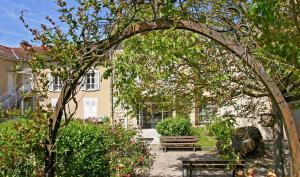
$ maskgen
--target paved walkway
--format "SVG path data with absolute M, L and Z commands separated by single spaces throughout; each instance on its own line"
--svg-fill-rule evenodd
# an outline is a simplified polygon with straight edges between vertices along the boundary
M 142 129 L 141 134 L 142 132 L 142 137 L 147 138 L 153 138 L 153 140 L 149 143 L 152 144 L 159 144 L 159 140 L 160 136 L 156 130 L 157 129 Z
M 159 135 L 155 129 L 142 129 L 142 136 L 145 138 L 154 138 L 150 143 L 151 151 L 156 157 L 149 176 L 152 177 L 182 177 L 182 164 L 180 159 L 189 157 L 194 158 L 203 158 L 208 159 L 212 158 L 216 151 L 199 151 L 195 152 L 191 151 L 172 151 L 164 152 L 161 150 L 159 150 Z M 273 164 L 272 143 L 266 143 L 265 150 L 262 154 L 255 153 L 251 155 L 247 158 L 247 162 L 246 166 L 244 170 L 251 168 L 255 169 L 256 176 L 260 177 L 265 176 L 267 172 L 273 169 Z M 223 170 L 219 170 L 213 169 L 215 170 L 211 170 L 198 172 L 192 176 L 209 177 L 228 177 L 232 175 L 230 171 Z M 289 161 L 289 155 L 286 155 L 287 161 Z M 290 171 L 287 168 L 286 171 Z
M 191 151 L 174 151 L 162 152 L 164 151 L 158 149 L 158 145 L 151 145 L 151 151 L 156 154 L 156 158 L 152 168 L 150 172 L 150 177 L 182 177 L 182 164 L 180 159 L 188 157 L 198 157 L 200 158 L 212 153 L 213 152 L 205 151 L 199 151 L 195 152 Z M 210 173 L 212 172 L 204 171 L 200 174 L 198 172 L 197 176 L 224 177 L 231 176 L 230 172 L 222 171 L 223 170 L 218 171 L 214 170 L 213 174 Z
M 199 151 L 195 152 L 191 151 L 172 151 L 164 152 L 158 148 L 160 146 L 152 144 L 151 147 L 151 152 L 155 154 L 156 156 L 154 163 L 150 172 L 150 177 L 182 177 L 182 169 L 181 158 L 195 158 L 214 159 L 216 152 L 212 151 Z M 251 155 L 247 158 L 247 163 L 244 169 L 246 172 L 248 168 L 253 168 L 257 177 L 261 177 L 265 176 L 267 172 L 273 169 L 273 155 L 270 146 L 266 146 L 264 153 L 260 154 L 255 153 Z M 213 169 L 211 170 L 198 172 L 192 177 L 229 177 L 232 175 L 231 171 Z M 287 155 L 287 161 L 289 158 Z M 285 170 L 288 171 L 288 169 Z

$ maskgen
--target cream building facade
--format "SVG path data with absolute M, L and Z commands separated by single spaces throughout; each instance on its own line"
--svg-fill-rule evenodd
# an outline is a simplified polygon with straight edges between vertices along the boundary
M 154 112 L 150 113 L 145 110 L 141 110 L 135 115 L 128 115 L 128 111 L 114 104 L 115 101 L 112 95 L 113 91 L 112 84 L 113 80 L 112 78 L 104 79 L 102 76 L 106 68 L 100 66 L 92 69 L 84 76 L 81 83 L 81 87 L 76 95 L 76 99 L 78 103 L 77 109 L 75 110 L 75 103 L 71 101 L 67 107 L 71 112 L 75 111 L 75 117 L 81 119 L 96 118 L 101 119 L 105 117 L 109 117 L 112 123 L 121 122 L 126 128 L 137 127 L 144 129 L 155 129 L 156 124 L 160 121 L 168 117 L 176 116 L 176 111 L 169 112 L 164 110 L 160 110 L 154 109 Z M 29 107 L 33 107 L 34 101 L 33 95 L 29 94 L 25 97 L 18 97 L 18 94 L 25 90 L 29 92 L 33 85 L 34 85 L 30 71 L 16 72 L 14 69 L 20 61 L 24 61 L 25 52 L 20 48 L 11 48 L 0 45 L 0 107 L 2 104 L 2 110 L 12 108 L 26 109 Z M 262 132 L 264 139 L 272 139 L 272 129 L 269 127 L 265 127 L 260 124 L 261 119 L 261 115 L 270 114 L 270 100 L 263 100 L 263 102 L 257 101 L 257 105 L 266 104 L 264 111 L 257 111 L 256 119 L 251 120 L 246 117 L 242 117 L 237 120 L 237 126 L 253 125 L 258 127 Z M 41 103 L 46 105 L 50 104 L 53 108 L 55 106 L 61 90 L 62 86 L 60 78 L 49 74 L 47 76 L 50 82 L 48 92 L 48 98 Z M 193 125 L 204 125 L 206 122 L 200 119 L 206 116 L 207 112 L 211 111 L 209 107 L 203 108 L 196 108 L 192 107 L 189 116 Z M 299 106 L 291 106 L 294 110 L 298 131 L 300 134 L 300 112 Z M 218 115 L 221 115 L 227 112 L 235 113 L 235 109 L 232 107 L 217 108 Z M 236 102 L 242 106 L 246 103 L 248 99 L 244 98 Z
M 32 77 L 31 72 L 26 70 L 22 71 L 16 71 L 16 68 L 19 63 L 26 61 L 25 56 L 25 51 L 20 48 L 13 48 L 0 45 L 0 110 L 6 110 L 12 108 L 18 108 L 22 110 L 29 109 L 27 108 L 32 108 L 33 100 L 32 95 L 29 94 L 32 88 L 32 84 L 31 79 Z
M 95 118 L 112 117 L 112 100 L 111 79 L 103 79 L 102 75 L 106 69 L 102 67 L 98 67 L 93 69 L 92 69 L 86 74 L 82 80 L 81 84 L 81 88 L 78 88 L 78 92 L 76 96 L 76 100 L 78 104 L 77 110 L 75 110 L 75 104 L 72 100 L 68 105 L 68 111 L 72 112 L 75 111 L 75 117 L 80 119 Z M 47 75 L 50 82 L 49 86 L 48 97 L 45 104 L 51 104 L 52 108 L 55 106 L 60 93 L 62 87 L 60 78 L 56 76 L 52 76 L 49 72 Z

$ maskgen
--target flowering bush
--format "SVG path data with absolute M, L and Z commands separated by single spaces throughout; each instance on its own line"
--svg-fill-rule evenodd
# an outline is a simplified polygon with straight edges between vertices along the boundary
M 110 176 L 114 177 L 131 176 L 142 173 L 147 173 L 149 169 L 153 159 L 147 146 L 139 139 L 135 130 L 126 130 L 118 125 L 113 128 L 107 123 L 100 124 L 86 123 L 77 120 L 69 122 L 69 125 L 61 129 L 56 145 L 54 149 L 57 153 L 57 160 L 56 164 L 57 176 Z M 43 175 L 43 165 L 44 149 L 43 142 L 45 138 L 45 132 L 46 128 L 45 123 L 37 120 L 19 120 L 17 121 L 9 121 L 1 124 L 0 129 L 0 176 L 39 176 Z

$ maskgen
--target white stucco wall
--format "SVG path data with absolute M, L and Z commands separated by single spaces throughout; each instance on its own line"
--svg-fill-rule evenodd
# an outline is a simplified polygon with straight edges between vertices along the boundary
M 300 137 L 300 108 L 296 109 L 294 109 L 293 112 L 294 117 L 297 130 L 298 134 L 298 137 Z

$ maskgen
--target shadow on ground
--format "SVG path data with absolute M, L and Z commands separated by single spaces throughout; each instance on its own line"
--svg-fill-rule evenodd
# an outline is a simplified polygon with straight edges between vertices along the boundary
M 190 159 L 194 159 L 194 158 L 198 159 L 209 160 L 217 160 L 221 159 L 221 158 L 216 151 L 199 151 L 195 152 L 189 151 L 172 151 L 164 152 L 156 147 L 157 148 L 153 148 L 153 152 L 157 153 L 157 157 L 149 176 L 150 177 L 182 177 L 182 165 L 181 160 Z M 263 151 L 258 151 L 251 154 L 246 158 L 246 165 L 243 171 L 246 172 L 248 168 L 253 168 L 255 171 L 255 176 L 262 177 L 266 176 L 268 171 L 274 171 L 273 164 L 273 156 L 272 145 L 267 144 Z M 232 171 L 228 170 L 223 170 L 209 169 L 207 170 L 201 170 L 196 171 L 193 177 L 228 177 L 232 176 Z M 286 155 L 287 161 L 289 161 L 289 155 Z

